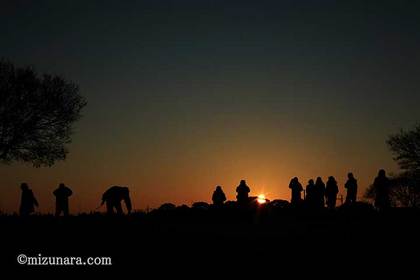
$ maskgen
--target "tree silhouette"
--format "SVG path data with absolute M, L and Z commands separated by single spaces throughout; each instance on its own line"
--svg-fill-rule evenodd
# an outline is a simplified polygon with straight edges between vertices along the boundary
M 410 176 L 406 173 L 402 173 L 404 174 L 391 175 L 390 179 L 390 183 L 391 187 L 390 189 L 389 196 L 391 201 L 391 205 L 395 207 L 420 207 L 420 192 L 418 187 L 420 182 L 419 178 L 414 177 Z M 372 184 L 365 190 L 364 197 L 369 200 L 375 200 L 376 191 L 374 185 Z
M 402 130 L 398 133 L 392 135 L 388 138 L 387 143 L 391 151 L 394 155 L 394 160 L 396 160 L 402 170 L 412 173 L 420 173 L 420 124 L 418 124 L 413 130 L 407 131 Z
M 46 74 L 38 75 L 33 68 L 29 67 L 20 68 L 7 61 L 0 60 L 0 162 L 9 163 L 13 161 L 30 162 L 36 167 L 53 165 L 58 160 L 64 160 L 68 151 L 66 146 L 71 140 L 72 124 L 81 117 L 80 112 L 87 102 L 79 94 L 79 89 L 76 84 L 59 76 Z
M 390 195 L 395 204 L 406 207 L 420 207 L 420 123 L 414 129 L 407 131 L 402 130 L 398 133 L 392 135 L 388 138 L 387 143 L 394 156 L 394 160 L 396 161 L 403 172 L 392 179 L 392 187 Z
M 419 187 L 420 178 L 415 176 L 411 176 L 406 173 L 398 175 L 391 179 L 392 188 L 391 189 L 391 199 L 395 205 L 403 207 L 420 207 L 420 191 Z

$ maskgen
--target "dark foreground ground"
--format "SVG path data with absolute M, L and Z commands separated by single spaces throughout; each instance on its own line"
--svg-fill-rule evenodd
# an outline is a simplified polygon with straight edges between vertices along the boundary
M 235 211 L 220 211 L 197 209 L 180 209 L 167 211 L 156 211 L 148 214 L 138 213 L 122 217 L 110 217 L 97 214 L 73 216 L 66 218 L 57 218 L 50 216 L 36 216 L 25 218 L 14 216 L 0 216 L 1 238 L 1 267 L 3 271 L 11 269 L 23 271 L 92 270 L 125 272 L 129 270 L 141 275 L 153 275 L 153 277 L 140 277 L 135 279 L 158 279 L 160 274 L 168 274 L 174 277 L 190 275 L 215 277 L 229 273 L 238 276 L 252 274 L 265 278 L 271 275 L 283 275 L 291 273 L 297 276 L 309 275 L 318 278 L 334 278 L 347 275 L 375 276 L 396 273 L 399 277 L 411 273 L 417 278 L 420 267 L 420 211 L 410 209 L 395 209 L 387 213 L 380 213 L 365 209 L 343 209 L 332 212 L 297 211 L 292 209 L 280 209 L 269 212 L 260 209 L 247 212 Z M 29 256 L 74 256 L 87 257 L 108 256 L 112 258 L 112 266 L 47 266 L 30 266 L 17 264 L 16 258 L 20 253 Z

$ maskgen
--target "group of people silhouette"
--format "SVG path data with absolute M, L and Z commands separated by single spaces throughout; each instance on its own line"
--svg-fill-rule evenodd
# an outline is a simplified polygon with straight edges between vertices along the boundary
M 339 191 L 337 182 L 333 176 L 330 176 L 326 184 L 323 182 L 321 177 L 318 177 L 315 182 L 311 179 L 306 187 L 305 196 L 302 200 L 302 193 L 304 190 L 298 178 L 294 177 L 290 182 L 289 187 L 291 190 L 291 206 L 299 206 L 306 202 L 307 207 L 316 208 L 324 208 L 325 203 L 329 209 L 334 209 L 336 206 L 337 195 Z M 237 196 L 236 196 L 238 205 L 242 206 L 247 205 L 250 201 L 249 192 L 250 194 L 250 189 L 245 180 L 241 180 L 240 183 L 236 189 Z M 356 202 L 357 190 L 357 182 L 352 173 L 348 173 L 348 180 L 345 185 L 347 191 L 346 204 L 352 204 Z M 223 191 L 221 186 L 217 186 L 212 196 L 213 205 L 220 206 L 226 201 L 226 196 Z
M 337 196 L 339 192 L 338 184 L 336 180 L 333 176 L 330 176 L 325 184 L 321 177 L 317 177 L 316 182 L 312 179 L 309 180 L 305 190 L 304 200 L 301 195 L 303 188 L 299 181 L 297 177 L 293 178 L 290 183 L 289 187 L 292 193 L 291 200 L 291 205 L 297 206 L 305 202 L 308 207 L 317 208 L 323 208 L 326 203 L 327 208 L 332 209 L 336 207 Z M 357 199 L 357 187 L 358 189 L 357 181 L 354 177 L 353 173 L 348 173 L 348 177 L 347 181 L 344 186 L 347 191 L 346 199 L 344 204 L 350 205 L 355 203 Z
M 292 178 L 288 187 L 291 189 L 291 197 L 290 204 L 295 207 L 305 204 L 309 208 L 324 208 L 325 206 L 329 209 L 336 209 L 337 197 L 339 190 L 338 183 L 334 177 L 330 176 L 325 184 L 320 176 L 314 182 L 313 178 L 309 180 L 305 190 L 297 177 Z M 379 209 L 389 208 L 391 206 L 389 194 L 390 180 L 387 178 L 385 170 L 381 169 L 374 181 L 375 197 L 375 207 Z M 346 190 L 346 194 L 345 205 L 352 205 L 356 203 L 357 199 L 358 184 L 352 172 L 350 172 L 347 177 L 348 177 L 344 187 Z M 240 183 L 236 189 L 237 197 L 236 195 L 238 205 L 247 205 L 250 201 L 249 195 L 250 189 L 245 180 L 241 180 Z M 212 197 L 213 205 L 218 206 L 222 205 L 226 200 L 226 196 L 223 191 L 221 186 L 217 186 Z M 302 199 L 302 192 L 304 192 L 304 196 Z
M 19 212 L 21 216 L 27 216 L 35 211 L 35 207 L 39 206 L 38 202 L 34 195 L 32 191 L 29 187 L 27 183 L 21 183 L 21 202 Z M 72 194 L 72 190 L 61 183 L 56 190 L 53 191 L 53 193 L 56 198 L 56 210 L 55 215 L 60 216 L 62 212 L 64 216 L 69 216 L 69 206 L 68 199 Z
M 339 190 L 337 182 L 333 176 L 330 176 L 325 184 L 320 176 L 314 181 L 313 179 L 309 180 L 305 190 L 303 188 L 297 177 L 292 178 L 288 187 L 291 189 L 291 206 L 296 207 L 304 204 L 308 207 L 313 209 L 326 207 L 333 210 L 336 206 L 337 197 Z M 107 214 L 123 214 L 122 203 L 123 201 L 129 214 L 132 210 L 132 205 L 128 187 L 112 186 L 103 193 L 101 205 L 98 208 L 106 203 Z M 389 195 L 390 181 L 386 175 L 385 170 L 381 169 L 374 181 L 375 197 L 375 207 L 381 210 L 389 208 L 391 204 Z M 71 189 L 61 182 L 57 189 L 52 192 L 56 199 L 56 208 L 55 215 L 59 217 L 62 213 L 65 217 L 69 215 L 69 198 L 73 193 Z M 27 183 L 21 183 L 21 203 L 19 212 L 21 216 L 27 216 L 36 211 L 34 208 L 39 206 L 38 202 Z M 345 205 L 351 205 L 356 203 L 358 185 L 353 173 L 348 173 L 348 178 L 344 186 L 347 191 Z M 236 197 L 238 206 L 248 206 L 250 202 L 249 192 L 251 191 L 245 180 L 241 180 L 236 189 Z M 212 196 L 213 206 L 223 206 L 227 199 L 225 194 L 221 186 L 217 186 Z M 302 199 L 302 192 L 304 192 L 304 196 Z
M 128 213 L 130 213 L 132 209 L 131 199 L 130 198 L 129 191 L 128 187 L 112 186 L 103 193 L 102 197 L 102 201 L 100 207 L 106 203 L 107 214 L 113 214 L 115 209 L 117 214 L 123 214 L 121 202 L 124 201 Z M 69 198 L 73 193 L 71 189 L 64 184 L 60 183 L 57 189 L 52 192 L 56 198 L 56 208 L 55 215 L 59 217 L 62 213 L 64 217 L 69 215 Z M 27 183 L 21 183 L 21 202 L 19 212 L 21 216 L 28 216 L 35 211 L 35 207 L 39 206 L 38 202 L 34 195 L 32 191 L 29 187 Z
M 237 203 L 240 205 L 247 205 L 249 202 L 249 197 L 250 189 L 247 185 L 245 180 L 241 180 L 240 183 L 236 189 L 237 194 L 236 199 L 237 197 Z M 217 186 L 212 196 L 213 205 L 216 206 L 222 206 L 227 199 L 225 194 L 223 191 L 221 186 Z

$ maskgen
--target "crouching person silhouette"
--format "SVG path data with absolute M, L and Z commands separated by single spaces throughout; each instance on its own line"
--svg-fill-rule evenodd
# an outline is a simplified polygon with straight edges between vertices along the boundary
M 127 209 L 128 214 L 130 214 L 132 209 L 131 200 L 129 195 L 129 191 L 128 187 L 112 186 L 104 193 L 102 197 L 102 201 L 101 205 L 105 204 L 106 203 L 107 210 L 107 214 L 111 215 L 115 213 L 114 208 L 119 216 L 123 214 L 122 206 L 121 205 L 121 201 L 124 201 Z
M 61 211 L 65 217 L 69 215 L 69 198 L 72 194 L 73 193 L 71 189 L 67 187 L 62 183 L 60 183 L 58 187 L 53 193 L 55 195 L 56 199 L 56 210 L 55 215 L 60 217 Z

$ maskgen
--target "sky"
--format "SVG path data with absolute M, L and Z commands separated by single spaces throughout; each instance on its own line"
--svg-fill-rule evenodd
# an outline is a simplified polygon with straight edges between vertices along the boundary
M 245 179 L 251 189 L 251 195 L 265 194 L 270 199 L 290 199 L 288 183 L 296 175 L 304 186 L 310 178 L 335 176 L 342 194 L 347 173 L 352 170 L 359 183 L 359 198 L 376 176 L 378 169 L 384 168 L 389 172 L 399 172 L 385 141 L 390 134 L 412 127 L 420 120 L 419 102 L 420 22 L 418 15 L 420 4 L 413 1 L 267 1 L 167 0 L 133 1 L 0 1 L 0 56 L 19 66 L 33 65 L 39 73 L 59 74 L 77 83 L 88 104 L 83 111 L 83 117 L 75 125 L 68 159 L 49 168 L 35 168 L 28 164 L 0 165 L 0 210 L 8 212 L 18 211 L 21 182 L 28 182 L 40 203 L 39 211 L 46 213 L 54 210 L 53 191 L 62 181 L 74 191 L 69 208 L 74 212 L 93 210 L 99 205 L 102 193 L 112 185 L 129 186 L 135 209 L 155 208 L 166 202 L 191 205 L 195 201 L 210 201 L 214 187 L 221 184 L 229 200 L 235 200 L 235 189 L 241 179 Z

